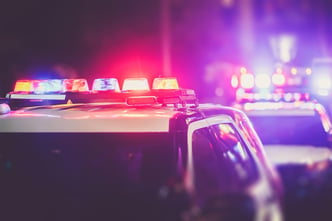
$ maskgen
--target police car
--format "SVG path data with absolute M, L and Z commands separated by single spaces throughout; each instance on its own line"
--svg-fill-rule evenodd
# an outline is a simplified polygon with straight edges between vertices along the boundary
M 209 104 L 198 104 L 194 91 L 180 88 L 175 78 L 155 78 L 150 89 L 150 80 L 142 78 L 130 78 L 124 80 L 120 91 L 118 79 L 96 79 L 90 91 L 85 79 L 39 80 L 28 80 L 18 81 L 13 92 L 7 94 L 7 102 L 1 104 L 0 127 L 0 193 L 1 217 L 6 220 L 169 220 L 282 220 L 281 204 L 282 194 L 282 187 L 277 173 L 267 160 L 260 141 L 247 118 L 242 112 L 229 107 Z
M 297 211 L 300 213 L 291 215 L 295 220 L 304 218 L 310 220 L 318 218 L 321 220 L 326 217 L 326 213 L 331 209 L 325 207 L 331 203 L 332 189 L 332 150 L 331 152 L 332 131 L 330 119 L 322 105 L 314 101 L 308 100 L 300 100 L 288 102 L 281 100 L 277 102 L 267 101 L 247 102 L 236 105 L 246 113 L 253 124 L 264 145 L 268 157 L 280 172 L 285 188 L 285 193 L 287 208 L 294 211 L 299 208 L 311 208 L 308 210 Z M 331 219 L 330 215 L 327 219 Z

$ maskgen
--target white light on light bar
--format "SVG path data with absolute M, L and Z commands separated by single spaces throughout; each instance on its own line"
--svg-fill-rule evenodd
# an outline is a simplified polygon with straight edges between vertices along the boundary
M 240 79 L 240 84 L 242 88 L 246 89 L 250 89 L 254 87 L 254 76 L 251 74 L 241 74 Z
M 122 89 L 124 91 L 149 91 L 150 89 L 148 82 L 149 81 L 145 78 L 127 78 L 126 80 L 125 78 Z
M 286 80 L 284 75 L 280 73 L 275 73 L 277 74 L 273 74 L 272 77 L 272 83 L 277 86 L 284 86 L 286 81 Z
M 109 91 L 120 92 L 120 89 L 118 81 L 116 78 L 99 78 L 101 79 L 96 79 L 94 80 L 92 90 L 95 91 Z
M 255 79 L 255 83 L 258 88 L 264 89 L 269 88 L 271 84 L 271 80 L 269 75 L 265 74 L 257 74 Z

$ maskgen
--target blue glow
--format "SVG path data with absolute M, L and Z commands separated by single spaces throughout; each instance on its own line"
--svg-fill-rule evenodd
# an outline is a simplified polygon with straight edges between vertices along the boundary
M 61 92 L 62 90 L 62 80 L 56 79 L 49 79 L 51 80 L 40 81 L 38 85 L 34 90 L 35 90 L 35 93 L 48 93 Z
M 118 80 L 115 78 L 104 78 L 100 79 L 95 79 L 93 83 L 93 90 L 96 91 L 114 91 L 119 92 L 120 90 Z

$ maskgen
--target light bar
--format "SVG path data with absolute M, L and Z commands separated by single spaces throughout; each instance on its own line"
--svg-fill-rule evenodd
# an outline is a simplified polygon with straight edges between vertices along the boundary
M 125 78 L 122 89 L 124 91 L 150 91 L 150 89 L 148 81 L 146 78 L 127 78 L 126 80 Z
M 243 106 L 243 107 L 245 111 L 256 110 L 277 110 L 281 109 L 286 110 L 286 109 L 291 110 L 295 109 L 302 110 L 311 110 L 311 111 L 315 109 L 315 103 L 309 102 L 298 102 L 294 103 L 280 102 L 255 102 L 253 103 L 245 103 Z
M 306 101 L 310 100 L 310 97 L 308 93 L 290 93 L 280 92 L 274 93 L 266 92 L 262 91 L 257 93 L 251 93 L 246 92 L 242 89 L 243 90 L 237 90 L 236 95 L 236 100 L 241 102 L 246 101 L 256 101 L 254 102 L 261 101 L 276 101 L 274 102 L 281 101 L 291 102 L 298 101 Z
M 86 79 L 64 79 L 63 82 L 63 87 L 65 92 L 82 92 L 89 91 L 89 89 L 88 84 Z
M 99 78 L 101 79 L 96 79 L 94 80 L 92 90 L 95 91 L 109 91 L 120 92 L 120 89 L 118 81 L 116 78 Z
M 157 90 L 164 90 L 175 89 L 179 89 L 178 83 L 176 78 L 155 78 L 153 82 L 152 89 Z
M 120 90 L 119 84 L 117 78 L 100 78 L 94 80 L 91 92 L 86 79 L 61 79 L 39 80 L 21 80 L 16 82 L 14 91 L 7 94 L 6 97 L 11 105 L 15 108 L 26 107 L 26 106 L 62 104 L 69 103 L 104 102 L 126 103 L 129 105 L 173 105 L 174 107 L 191 105 L 198 106 L 198 102 L 194 90 L 186 89 L 181 89 L 178 84 L 177 79 L 173 77 L 168 77 L 164 78 L 156 78 L 153 82 L 153 90 L 150 90 L 149 83 L 147 78 L 128 78 L 123 81 L 123 90 Z M 110 91 L 115 93 L 107 93 Z

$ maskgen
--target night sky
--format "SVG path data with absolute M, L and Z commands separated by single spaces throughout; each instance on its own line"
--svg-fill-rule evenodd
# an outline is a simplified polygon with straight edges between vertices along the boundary
M 123 77 L 142 72 L 154 75 L 162 74 L 161 25 L 160 1 L 154 0 L 60 0 L 56 1 L 42 0 L 13 0 L 0 3 L 0 96 L 11 90 L 14 81 L 20 78 L 43 77 L 85 77 L 91 80 L 96 77 L 113 76 Z M 185 85 L 201 88 L 201 84 L 207 64 L 222 61 L 234 63 L 248 63 L 248 58 L 271 55 L 271 50 L 265 37 L 273 32 L 296 32 L 300 38 L 299 42 L 301 50 L 295 59 L 306 62 L 310 61 L 312 55 L 329 54 L 331 47 L 327 44 L 330 40 L 331 18 L 328 0 L 312 1 L 291 1 L 277 0 L 273 1 L 253 0 L 252 10 L 253 16 L 253 31 L 255 39 L 248 54 L 241 47 L 241 28 L 246 26 L 241 23 L 243 19 L 240 8 L 241 0 L 224 2 L 234 2 L 231 6 L 222 6 L 219 0 L 202 1 L 198 0 L 170 0 L 171 6 L 171 14 L 172 68 L 174 75 L 185 81 Z M 266 26 L 269 18 L 274 18 L 278 21 Z M 316 44 L 312 42 L 320 39 L 324 43 Z M 266 2 L 273 2 L 269 6 Z M 296 23 L 297 19 L 301 22 Z
M 158 2 L 153 0 L 147 1 L 143 4 L 138 1 L 119 0 L 115 1 L 61 0 L 60 1 L 36 0 L 24 1 L 15 0 L 7 2 L 0 7 L 0 50 L 1 92 L 10 89 L 14 80 L 18 78 L 24 78 L 44 76 L 55 76 L 59 67 L 71 76 L 87 77 L 107 75 L 143 68 L 150 72 L 157 71 L 160 65 L 159 6 Z M 149 60 L 146 67 L 140 61 Z

